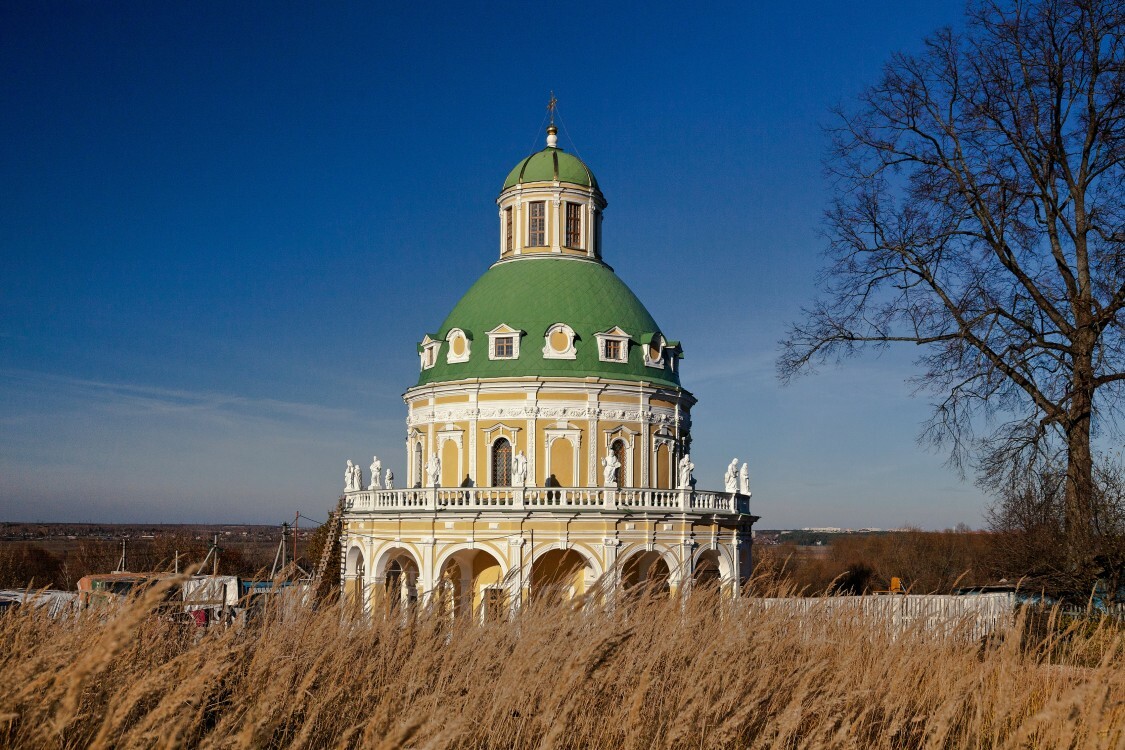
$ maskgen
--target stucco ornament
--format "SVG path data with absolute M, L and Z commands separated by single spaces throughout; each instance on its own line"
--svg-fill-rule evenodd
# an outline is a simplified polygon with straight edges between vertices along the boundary
M 390 490 L 394 489 L 394 476 L 392 470 L 388 468 L 385 475 L 385 485 L 386 489 Z
M 739 488 L 738 483 L 739 479 L 738 472 L 738 459 L 734 458 L 728 466 L 724 475 L 724 481 L 725 491 L 729 493 L 737 493 Z
M 749 497 L 752 494 L 750 488 L 750 477 L 748 468 L 748 464 L 744 462 L 741 467 L 739 475 L 739 481 L 740 493 Z
M 429 482 L 429 486 L 436 487 L 440 486 L 441 466 L 441 460 L 436 454 L 431 456 L 427 463 L 426 468 L 427 477 Z
M 678 487 L 681 489 L 691 489 L 695 482 L 692 473 L 694 468 L 694 464 L 690 458 L 690 454 L 686 454 L 680 458 L 678 466 Z
M 526 485 L 527 473 L 527 459 L 522 451 L 519 451 L 513 459 L 512 468 L 512 484 L 517 487 L 522 487 Z
M 602 460 L 601 463 L 603 467 L 603 486 L 608 487 L 617 487 L 617 471 L 621 468 L 621 464 L 618 460 L 615 455 L 611 454 Z
M 382 466 L 381 462 L 377 456 L 373 456 L 373 462 L 370 467 L 371 475 L 371 483 L 368 489 L 371 490 L 382 489 L 381 482 Z

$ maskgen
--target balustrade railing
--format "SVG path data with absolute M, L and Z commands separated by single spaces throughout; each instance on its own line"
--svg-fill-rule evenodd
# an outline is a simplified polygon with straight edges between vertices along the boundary
M 734 493 L 671 489 L 637 488 L 541 488 L 537 487 L 515 488 L 496 487 L 432 488 L 364 490 L 345 493 L 345 509 L 353 512 L 471 510 L 549 510 L 556 509 L 581 511 L 678 512 L 734 514 L 749 514 L 749 497 Z

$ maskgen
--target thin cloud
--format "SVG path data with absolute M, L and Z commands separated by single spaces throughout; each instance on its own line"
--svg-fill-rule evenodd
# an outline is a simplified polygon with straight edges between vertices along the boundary
M 283 420 L 294 419 L 335 423 L 358 421 L 358 417 L 352 409 L 276 399 L 251 397 L 208 391 L 194 391 L 131 383 L 99 381 L 25 370 L 0 369 L 0 378 L 23 384 L 24 390 L 28 387 L 48 392 L 53 400 L 77 399 L 95 399 L 96 406 L 113 411 L 141 416 L 168 416 L 172 415 L 253 418 Z M 22 421 L 30 414 L 21 417 L 5 417 L 3 422 Z

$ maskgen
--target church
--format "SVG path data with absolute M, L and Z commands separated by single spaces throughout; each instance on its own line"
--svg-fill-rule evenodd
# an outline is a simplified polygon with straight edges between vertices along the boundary
M 348 460 L 341 520 L 341 574 L 344 596 L 371 612 L 442 596 L 454 612 L 494 619 L 539 596 L 583 597 L 597 586 L 601 596 L 642 585 L 673 594 L 701 585 L 718 587 L 724 596 L 737 596 L 751 569 L 752 516 L 747 465 L 730 462 L 720 491 L 697 487 L 691 457 L 693 395 L 681 385 L 682 345 L 667 334 L 605 260 L 601 228 L 607 202 L 590 167 L 558 146 L 553 116 L 544 148 L 518 162 L 507 175 L 499 195 L 497 258 L 432 332 L 424 333 L 417 347 L 419 378 L 406 392 L 406 476 L 395 476 L 375 457 L 368 471 Z

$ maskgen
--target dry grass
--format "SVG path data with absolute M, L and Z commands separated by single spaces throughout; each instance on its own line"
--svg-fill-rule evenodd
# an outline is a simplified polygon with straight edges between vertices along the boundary
M 152 616 L 160 592 L 151 594 L 111 615 L 52 622 L 28 610 L 0 616 L 0 745 L 16 747 L 232 747 L 597 748 L 830 747 L 865 748 L 1122 747 L 1125 743 L 1125 648 L 1120 631 L 1108 625 L 1075 627 L 1041 646 L 1012 636 L 985 645 L 913 631 L 890 637 L 872 623 L 814 613 L 796 620 L 780 611 L 757 612 L 700 594 L 682 604 L 638 596 L 610 610 L 563 605 L 526 607 L 516 622 L 481 625 L 426 613 L 369 623 L 342 614 L 339 608 L 276 611 L 246 629 L 202 632 Z

